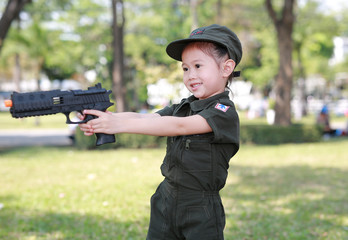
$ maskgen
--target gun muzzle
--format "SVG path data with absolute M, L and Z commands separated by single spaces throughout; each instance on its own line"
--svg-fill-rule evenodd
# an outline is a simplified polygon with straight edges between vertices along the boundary
M 4 103 L 5 103 L 5 107 L 12 107 L 13 105 L 13 104 L 12 100 L 5 100 Z

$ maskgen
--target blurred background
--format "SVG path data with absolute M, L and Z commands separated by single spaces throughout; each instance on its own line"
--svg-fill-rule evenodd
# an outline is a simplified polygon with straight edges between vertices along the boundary
M 346 133 L 348 109 L 348 17 L 345 13 L 348 8 L 348 2 L 341 0 L 248 0 L 244 1 L 230 0 L 165 0 L 161 1 L 137 0 L 73 0 L 20 0 L 0 0 L 0 110 L 6 112 L 3 102 L 14 91 L 20 92 L 59 89 L 65 90 L 86 88 L 100 81 L 104 88 L 113 90 L 114 111 L 153 111 L 175 102 L 189 95 L 182 83 L 182 71 L 179 63 L 169 58 L 165 52 L 166 45 L 175 39 L 187 37 L 192 30 L 198 27 L 215 23 L 225 25 L 237 33 L 243 45 L 243 58 L 236 70 L 242 70 L 241 77 L 234 79 L 231 88 L 231 96 L 243 118 L 249 119 L 265 118 L 270 125 L 290 126 L 306 117 L 312 119 L 314 123 L 319 123 L 322 110 L 335 121 L 330 121 L 330 128 L 340 129 L 339 135 Z
M 18 119 L 13 119 L 2 101 L 10 98 L 13 91 L 17 92 L 83 89 L 100 82 L 104 88 L 113 90 L 112 101 L 116 104 L 108 110 L 147 112 L 162 108 L 189 95 L 182 83 L 182 70 L 180 64 L 167 56 L 165 49 L 169 42 L 188 36 L 193 28 L 216 23 L 230 27 L 239 37 L 243 45 L 243 58 L 236 70 L 241 70 L 241 77 L 235 78 L 231 86 L 231 98 L 235 102 L 241 121 L 241 150 L 230 160 L 229 177 L 221 194 L 226 212 L 225 240 L 263 239 L 292 240 L 327 240 L 348 239 L 348 171 L 347 150 L 348 88 L 348 0 L 139 0 L 0 0 L 0 239 L 12 240 L 97 239 L 142 240 L 146 238 L 150 212 L 150 197 L 163 177 L 159 170 L 165 151 L 166 139 L 143 135 L 117 134 L 115 144 L 105 144 L 96 151 L 85 151 L 95 148 L 95 137 L 86 137 L 73 125 L 66 126 L 64 114 Z

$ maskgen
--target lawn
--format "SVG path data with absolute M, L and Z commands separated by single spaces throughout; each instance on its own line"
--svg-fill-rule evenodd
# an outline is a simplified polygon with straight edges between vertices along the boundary
M 145 239 L 149 218 L 149 200 L 162 178 L 159 169 L 165 149 L 126 149 L 95 151 L 80 151 L 72 148 L 28 147 L 0 151 L 0 239 L 12 240 L 17 239 L 29 240 L 48 239 L 103 239 L 107 240 L 114 239 L 141 240 Z M 242 146 L 236 157 L 231 160 L 228 180 L 225 187 L 221 193 L 226 213 L 225 240 L 284 239 L 306 240 L 327 239 L 348 239 L 348 181 L 347 140 L 332 141 L 309 144 L 293 144 L 273 146 Z
M 50 115 L 38 117 L 30 117 L 19 119 L 12 118 L 11 114 L 8 112 L 0 112 L 0 130 L 3 129 L 25 129 L 46 128 L 67 128 L 65 115 L 61 113 L 53 115 Z

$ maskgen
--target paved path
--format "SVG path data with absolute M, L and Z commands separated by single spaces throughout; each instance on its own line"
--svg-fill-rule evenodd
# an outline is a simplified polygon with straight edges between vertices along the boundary
M 27 130 L 19 129 L 21 130 L 14 129 L 10 129 L 6 130 L 0 129 L 0 148 L 20 147 L 25 146 L 68 146 L 73 145 L 69 137 L 69 129 L 53 129 Z

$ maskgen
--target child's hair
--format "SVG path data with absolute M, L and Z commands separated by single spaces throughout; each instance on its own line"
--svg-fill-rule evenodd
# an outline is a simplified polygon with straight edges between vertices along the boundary
M 199 49 L 207 55 L 212 57 L 219 66 L 222 61 L 226 61 L 229 58 L 228 51 L 224 46 L 210 42 L 198 41 L 196 42 L 194 42 L 190 43 L 186 46 L 195 47 Z M 228 77 L 228 81 L 226 83 L 226 88 L 228 88 L 228 85 L 232 82 L 233 78 L 233 73 L 230 73 L 232 74 Z

